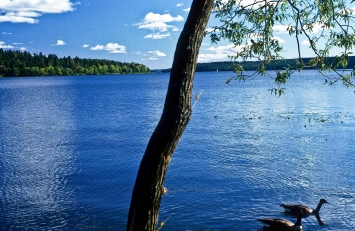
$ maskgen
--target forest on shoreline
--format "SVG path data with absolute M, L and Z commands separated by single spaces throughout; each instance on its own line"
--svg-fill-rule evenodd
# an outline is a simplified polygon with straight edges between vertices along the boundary
M 257 70 L 260 63 L 257 61 L 246 61 L 242 62 L 234 61 L 236 62 L 230 61 L 221 61 L 219 62 L 197 63 L 196 72 L 222 71 L 234 71 L 234 65 L 237 64 L 242 66 L 245 71 Z M 289 65 L 293 67 L 296 63 L 295 59 L 286 59 L 284 60 L 276 60 L 275 62 L 267 64 L 265 66 L 267 70 L 282 70 Z M 355 65 L 355 56 L 349 56 L 347 68 L 352 70 Z M 151 72 L 170 72 L 172 68 L 167 68 L 169 69 L 153 70 Z M 335 58 L 331 57 L 327 59 L 329 63 L 334 62 Z M 308 63 L 312 58 L 303 58 L 304 63 Z M 315 69 L 318 67 L 310 66 L 303 69 Z
M 146 66 L 142 64 L 131 62 L 132 63 L 101 59 L 85 59 L 77 57 L 71 58 L 70 56 L 61 58 L 54 54 L 44 55 L 40 52 L 39 54 L 19 51 L 17 50 L 4 50 L 0 47 L 0 77 L 13 77 L 36 76 L 61 76 L 84 75 L 120 74 L 162 73 L 165 72 L 170 72 L 172 68 L 156 70 L 151 70 Z M 197 63 L 196 72 L 221 71 L 234 71 L 234 65 L 237 64 L 241 65 L 245 71 L 251 70 L 255 70 L 258 68 L 259 62 L 255 61 L 235 62 L 229 61 L 223 61 L 219 62 Z M 271 64 L 266 65 L 266 70 L 282 70 L 286 66 L 291 65 L 295 65 L 295 59 L 286 59 L 284 60 L 278 60 Z M 347 67 L 352 69 L 355 65 L 355 56 L 349 56 L 348 65 Z M 305 58 L 302 60 L 306 63 L 313 58 Z M 304 69 L 314 69 L 317 67 L 307 67 Z M 334 58 L 329 58 L 328 62 L 332 62 Z
M 44 55 L 40 52 L 39 54 L 34 53 L 34 54 L 24 51 L 24 52 L 16 50 L 4 50 L 0 47 L 0 77 L 9 77 L 32 76 L 59 76 L 82 75 L 114 74 L 116 74 L 150 73 L 150 69 L 146 66 L 142 64 L 131 62 L 132 63 L 121 62 L 103 59 L 83 59 L 78 57 L 72 58 L 70 56 L 61 58 L 54 54 Z

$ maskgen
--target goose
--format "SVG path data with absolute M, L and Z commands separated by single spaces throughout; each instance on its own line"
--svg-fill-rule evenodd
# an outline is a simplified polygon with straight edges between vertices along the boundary
M 320 209 L 324 203 L 328 203 L 324 198 L 320 199 L 319 203 L 316 209 L 314 210 L 307 206 L 300 204 L 280 204 L 280 206 L 284 208 L 286 212 L 289 212 L 297 214 L 302 208 L 304 215 L 317 214 L 318 214 Z
M 291 231 L 302 230 L 302 226 L 301 221 L 303 215 L 303 211 L 301 210 L 299 210 L 299 212 L 296 223 L 294 223 L 288 220 L 279 218 L 266 218 L 256 219 L 259 221 L 263 223 L 272 230 L 286 230 Z

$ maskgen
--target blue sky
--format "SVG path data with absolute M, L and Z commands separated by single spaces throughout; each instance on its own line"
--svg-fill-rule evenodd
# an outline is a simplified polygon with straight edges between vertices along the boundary
M 188 14 L 192 0 L 93 0 L 82 0 L 78 1 L 64 0 L 0 0 L 0 48 L 22 50 L 32 53 L 55 54 L 60 57 L 67 56 L 85 58 L 94 58 L 114 60 L 124 62 L 131 62 L 142 63 L 153 69 L 161 69 L 171 67 L 177 40 Z M 199 62 L 226 61 L 234 48 L 227 43 L 211 44 L 209 38 L 205 38 L 200 50 Z M 280 25 L 275 26 L 275 36 L 285 48 L 285 57 L 294 58 L 297 54 L 294 38 L 287 35 L 286 28 Z M 308 51 L 309 44 L 305 43 L 301 45 L 305 57 L 313 56 Z M 215 25 L 216 21 L 212 18 L 209 22 L 209 26 Z

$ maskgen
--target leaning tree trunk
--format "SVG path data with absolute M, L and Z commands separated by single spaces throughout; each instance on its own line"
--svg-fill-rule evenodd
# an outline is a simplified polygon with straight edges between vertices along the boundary
M 206 27 L 213 5 L 213 0 L 194 0 L 191 6 L 190 12 L 177 44 L 170 76 L 170 80 L 163 111 L 161 118 L 155 130 L 150 139 L 140 165 L 132 195 L 127 226 L 127 231 L 141 231 L 146 230 L 153 231 L 157 229 L 159 210 L 163 189 L 163 185 L 169 163 L 179 141 L 191 117 L 191 102 L 193 82 L 199 49 L 205 32 Z

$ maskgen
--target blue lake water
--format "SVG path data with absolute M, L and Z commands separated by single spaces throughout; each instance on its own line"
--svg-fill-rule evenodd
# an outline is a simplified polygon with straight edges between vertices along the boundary
M 355 92 L 340 85 L 334 86 L 323 85 L 323 78 L 313 70 L 294 75 L 286 86 L 286 95 L 279 97 L 270 94 L 268 89 L 275 86 L 269 78 L 256 78 L 243 82 L 236 81 L 226 86 L 225 81 L 234 73 L 224 72 L 195 73 L 194 94 L 204 90 L 193 110 L 193 116 L 181 140 L 170 164 L 165 184 L 169 193 L 162 198 L 160 217 L 161 221 L 168 219 L 162 230 L 222 230 L 261 230 L 263 225 L 255 220 L 262 217 L 277 217 L 297 220 L 283 213 L 279 203 L 303 203 L 315 208 L 320 198 L 324 198 L 331 203 L 321 208 L 320 217 L 325 225 L 319 226 L 315 217 L 303 219 L 303 230 L 355 230 L 355 224 Z M 168 82 L 168 74 L 106 76 L 6 78 L 0 79 L 0 230 L 125 230 L 131 194 L 139 164 L 147 143 L 161 115 Z

